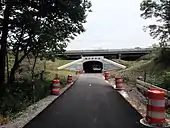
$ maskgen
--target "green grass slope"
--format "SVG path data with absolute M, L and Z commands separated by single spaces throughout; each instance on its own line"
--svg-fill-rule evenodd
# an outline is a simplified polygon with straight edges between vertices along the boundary
M 155 51 L 151 53 L 142 57 L 136 61 L 132 62 L 120 60 L 118 60 L 116 61 L 127 66 L 127 68 L 119 71 L 115 72 L 115 74 L 120 74 L 124 79 L 125 80 L 132 82 L 135 82 L 137 77 L 141 76 L 148 82 L 155 85 L 159 86 L 168 90 L 170 90 L 170 65 L 164 61 L 162 59 L 162 55 L 160 59 L 160 56 L 158 51 L 155 52 Z M 167 60 L 166 57 L 163 59 Z

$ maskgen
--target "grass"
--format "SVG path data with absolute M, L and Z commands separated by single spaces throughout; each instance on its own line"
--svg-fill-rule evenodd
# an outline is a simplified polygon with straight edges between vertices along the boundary
M 141 76 L 143 77 L 145 73 L 145 71 L 149 71 L 153 70 L 150 68 L 155 67 L 150 65 L 153 65 L 152 61 L 135 61 L 137 62 L 133 65 L 123 70 L 118 71 L 119 74 L 125 79 L 131 79 L 129 80 L 134 81 L 138 78 L 137 77 Z
M 50 61 L 46 61 L 45 76 L 46 79 L 51 80 L 55 77 L 55 73 L 56 74 L 63 76 L 67 76 L 68 74 L 73 75 L 75 74 L 74 71 L 64 70 L 59 70 L 57 69 L 58 67 L 68 63 L 72 61 L 70 60 L 55 60 L 55 62 Z M 31 80 L 31 71 L 33 64 L 34 60 L 32 58 L 30 62 L 30 64 L 26 58 L 22 63 L 20 67 L 20 68 L 24 69 L 23 70 L 20 75 L 17 71 L 16 75 L 18 78 L 23 77 L 25 79 Z M 39 59 L 38 58 L 35 68 L 35 75 L 38 74 L 40 74 L 44 69 L 44 65 L 45 63 Z
M 16 75 L 17 79 L 17 82 L 13 83 L 14 85 L 5 86 L 5 89 L 0 89 L 0 102 L 1 100 L 0 109 L 0 124 L 3 124 L 14 118 L 16 118 L 17 113 L 23 110 L 28 106 L 45 97 L 49 95 L 51 91 L 50 86 L 51 82 L 55 77 L 57 73 L 59 77 L 61 82 L 61 86 L 63 87 L 66 85 L 67 81 L 67 75 L 75 75 L 75 71 L 63 70 L 58 70 L 57 67 L 61 66 L 70 62 L 72 61 L 68 60 L 56 60 L 55 62 L 49 61 L 46 62 L 46 71 L 45 71 L 43 80 L 39 80 L 39 78 L 35 78 L 34 82 L 33 80 L 32 82 L 31 75 L 31 71 L 33 63 L 33 59 L 30 59 L 30 64 L 26 58 L 19 67 L 23 69 L 20 75 L 17 71 Z M 38 74 L 44 70 L 44 61 L 40 61 L 38 58 L 35 69 L 35 74 Z M 14 60 L 11 59 L 9 62 L 10 62 L 10 67 L 11 69 Z M 33 87 L 34 85 L 34 91 L 33 89 L 32 91 Z M 23 79 L 21 81 L 20 77 L 21 78 Z
M 48 60 L 46 70 L 49 74 L 48 73 L 48 78 L 53 78 L 51 77 L 56 75 L 54 74 L 58 74 L 62 77 L 67 77 L 67 75 L 75 75 L 75 72 L 74 71 L 66 70 L 62 69 L 64 70 L 59 70 L 57 69 L 58 67 L 71 62 L 73 61 L 69 60 L 56 60 L 55 62 L 49 61 Z
M 149 54 L 142 57 L 136 61 L 133 62 L 129 61 L 131 62 L 120 60 L 118 60 L 116 61 L 127 66 L 127 68 L 122 70 L 117 71 L 113 71 L 112 75 L 113 74 L 117 74 L 121 75 L 124 80 L 128 82 L 131 82 L 135 84 L 136 80 L 139 76 L 142 76 L 144 81 L 144 78 L 146 81 L 157 86 L 159 86 L 168 90 L 170 89 L 168 86 L 170 81 L 170 68 L 169 64 L 165 63 L 165 61 L 160 61 L 159 54 L 157 51 L 157 55 L 155 51 L 154 52 Z
M 49 79 L 53 79 L 57 73 L 59 76 L 59 78 L 67 78 L 68 75 L 75 75 L 75 72 L 74 71 L 64 70 L 58 70 L 54 71 L 52 70 L 47 70 L 46 73 L 47 73 L 46 78 Z
M 55 62 L 49 61 L 47 61 L 46 65 L 47 63 L 47 69 L 52 70 L 57 70 L 58 67 L 68 63 L 72 62 L 72 60 L 55 60 Z
M 128 67 L 125 69 L 123 69 L 113 70 L 109 72 L 111 73 L 113 77 L 117 74 L 121 75 L 123 77 L 127 77 L 131 76 L 129 77 L 136 79 L 136 76 L 141 75 L 142 75 L 142 74 L 144 70 L 143 64 L 144 65 L 146 65 L 150 62 L 148 61 L 143 60 L 137 61 L 129 61 L 114 59 L 116 60 L 112 60 L 116 62 L 124 65 Z
M 58 67 L 71 62 L 70 60 L 56 60 L 55 62 L 49 61 L 45 64 L 47 64 L 46 71 L 48 75 L 47 74 L 47 79 L 51 79 L 57 74 L 58 74 L 60 79 L 67 79 L 67 76 L 70 75 L 75 75 L 75 72 L 74 71 L 66 70 L 65 69 L 59 70 L 57 69 Z
M 1 100 L 0 109 L 0 124 L 3 124 L 12 119 L 16 117 L 17 113 L 21 111 L 26 109 L 27 107 L 28 106 L 36 102 L 49 95 L 50 93 L 50 85 L 49 81 L 41 80 L 37 80 L 30 82 L 29 83 L 26 79 L 24 82 L 15 82 L 9 85 L 7 85 L 2 88 L 0 88 L 0 102 Z M 5 119 L 7 118 L 8 120 L 3 120 L 3 116 Z
M 134 65 L 135 62 L 133 61 L 127 61 L 119 59 L 113 59 L 113 61 L 114 61 L 121 64 L 126 66 L 129 67 L 133 65 Z

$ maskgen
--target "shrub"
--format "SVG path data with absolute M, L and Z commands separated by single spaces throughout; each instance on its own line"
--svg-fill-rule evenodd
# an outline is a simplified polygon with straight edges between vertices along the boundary
M 67 83 L 67 79 L 65 77 L 61 77 L 63 78 L 60 78 L 60 82 L 62 87 L 66 87 L 65 86 Z
M 160 87 L 170 91 L 170 72 L 164 72 L 160 73 L 156 74 L 158 75 L 153 76 L 152 80 L 147 82 L 150 82 L 152 84 Z
M 0 117 L 1 115 L 5 116 L 17 113 L 22 110 L 23 110 L 28 106 L 41 99 L 49 95 L 51 91 L 51 80 L 47 80 L 41 81 L 43 80 L 37 80 L 30 82 L 27 80 L 25 80 L 21 82 L 15 82 L 9 85 L 4 86 L 0 88 Z M 67 80 L 66 77 L 60 77 L 61 86 L 63 87 L 67 84 Z
M 158 57 L 156 58 L 155 59 L 156 62 L 161 62 L 165 64 L 169 64 L 170 62 L 170 48 L 164 48 L 160 49 L 160 50 L 158 54 Z
M 162 87 L 170 91 L 170 72 L 165 72 L 163 75 L 163 83 Z
M 48 82 L 44 81 L 37 81 L 28 83 L 28 81 L 25 81 L 21 83 L 16 82 L 12 84 L 6 86 L 0 89 L 0 115 L 5 115 L 5 116 L 12 113 L 16 113 L 24 109 L 28 106 L 41 99 L 50 94 L 50 87 L 49 89 L 50 84 Z M 35 84 L 38 83 L 40 84 Z

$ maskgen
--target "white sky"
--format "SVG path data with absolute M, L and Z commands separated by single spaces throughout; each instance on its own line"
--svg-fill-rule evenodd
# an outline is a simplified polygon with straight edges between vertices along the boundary
M 86 49 L 112 49 L 127 48 L 142 47 L 146 47 L 151 46 L 154 42 L 155 44 L 156 40 L 153 40 L 150 36 L 148 32 L 144 32 L 143 30 L 143 26 L 152 23 L 151 21 L 147 21 L 142 19 L 140 16 L 140 4 L 141 0 L 91 0 L 92 2 L 92 11 L 94 12 L 89 13 L 88 17 L 87 18 L 87 22 L 85 25 L 86 30 L 87 31 L 82 34 L 77 36 L 75 40 L 71 41 L 68 46 L 67 50 Z

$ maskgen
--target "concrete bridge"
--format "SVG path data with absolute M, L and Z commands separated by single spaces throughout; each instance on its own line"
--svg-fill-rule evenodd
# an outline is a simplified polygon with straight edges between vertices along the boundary
M 147 54 L 151 52 L 152 49 L 148 48 L 137 48 L 133 49 L 111 49 L 95 50 L 71 50 L 67 51 L 62 55 L 58 55 L 61 57 L 65 57 L 67 59 L 80 59 L 82 55 L 83 56 L 104 56 L 105 58 L 112 59 L 116 59 L 120 58 L 126 60 L 135 60 L 141 57 L 142 56 Z
M 120 69 L 123 69 L 127 67 L 123 65 L 122 65 L 111 60 L 107 59 L 102 56 L 85 56 L 87 57 L 82 57 L 82 58 L 69 63 L 62 66 L 58 67 L 59 71 L 61 69 L 78 70 L 83 71 L 86 73 L 100 73 L 104 70 Z

